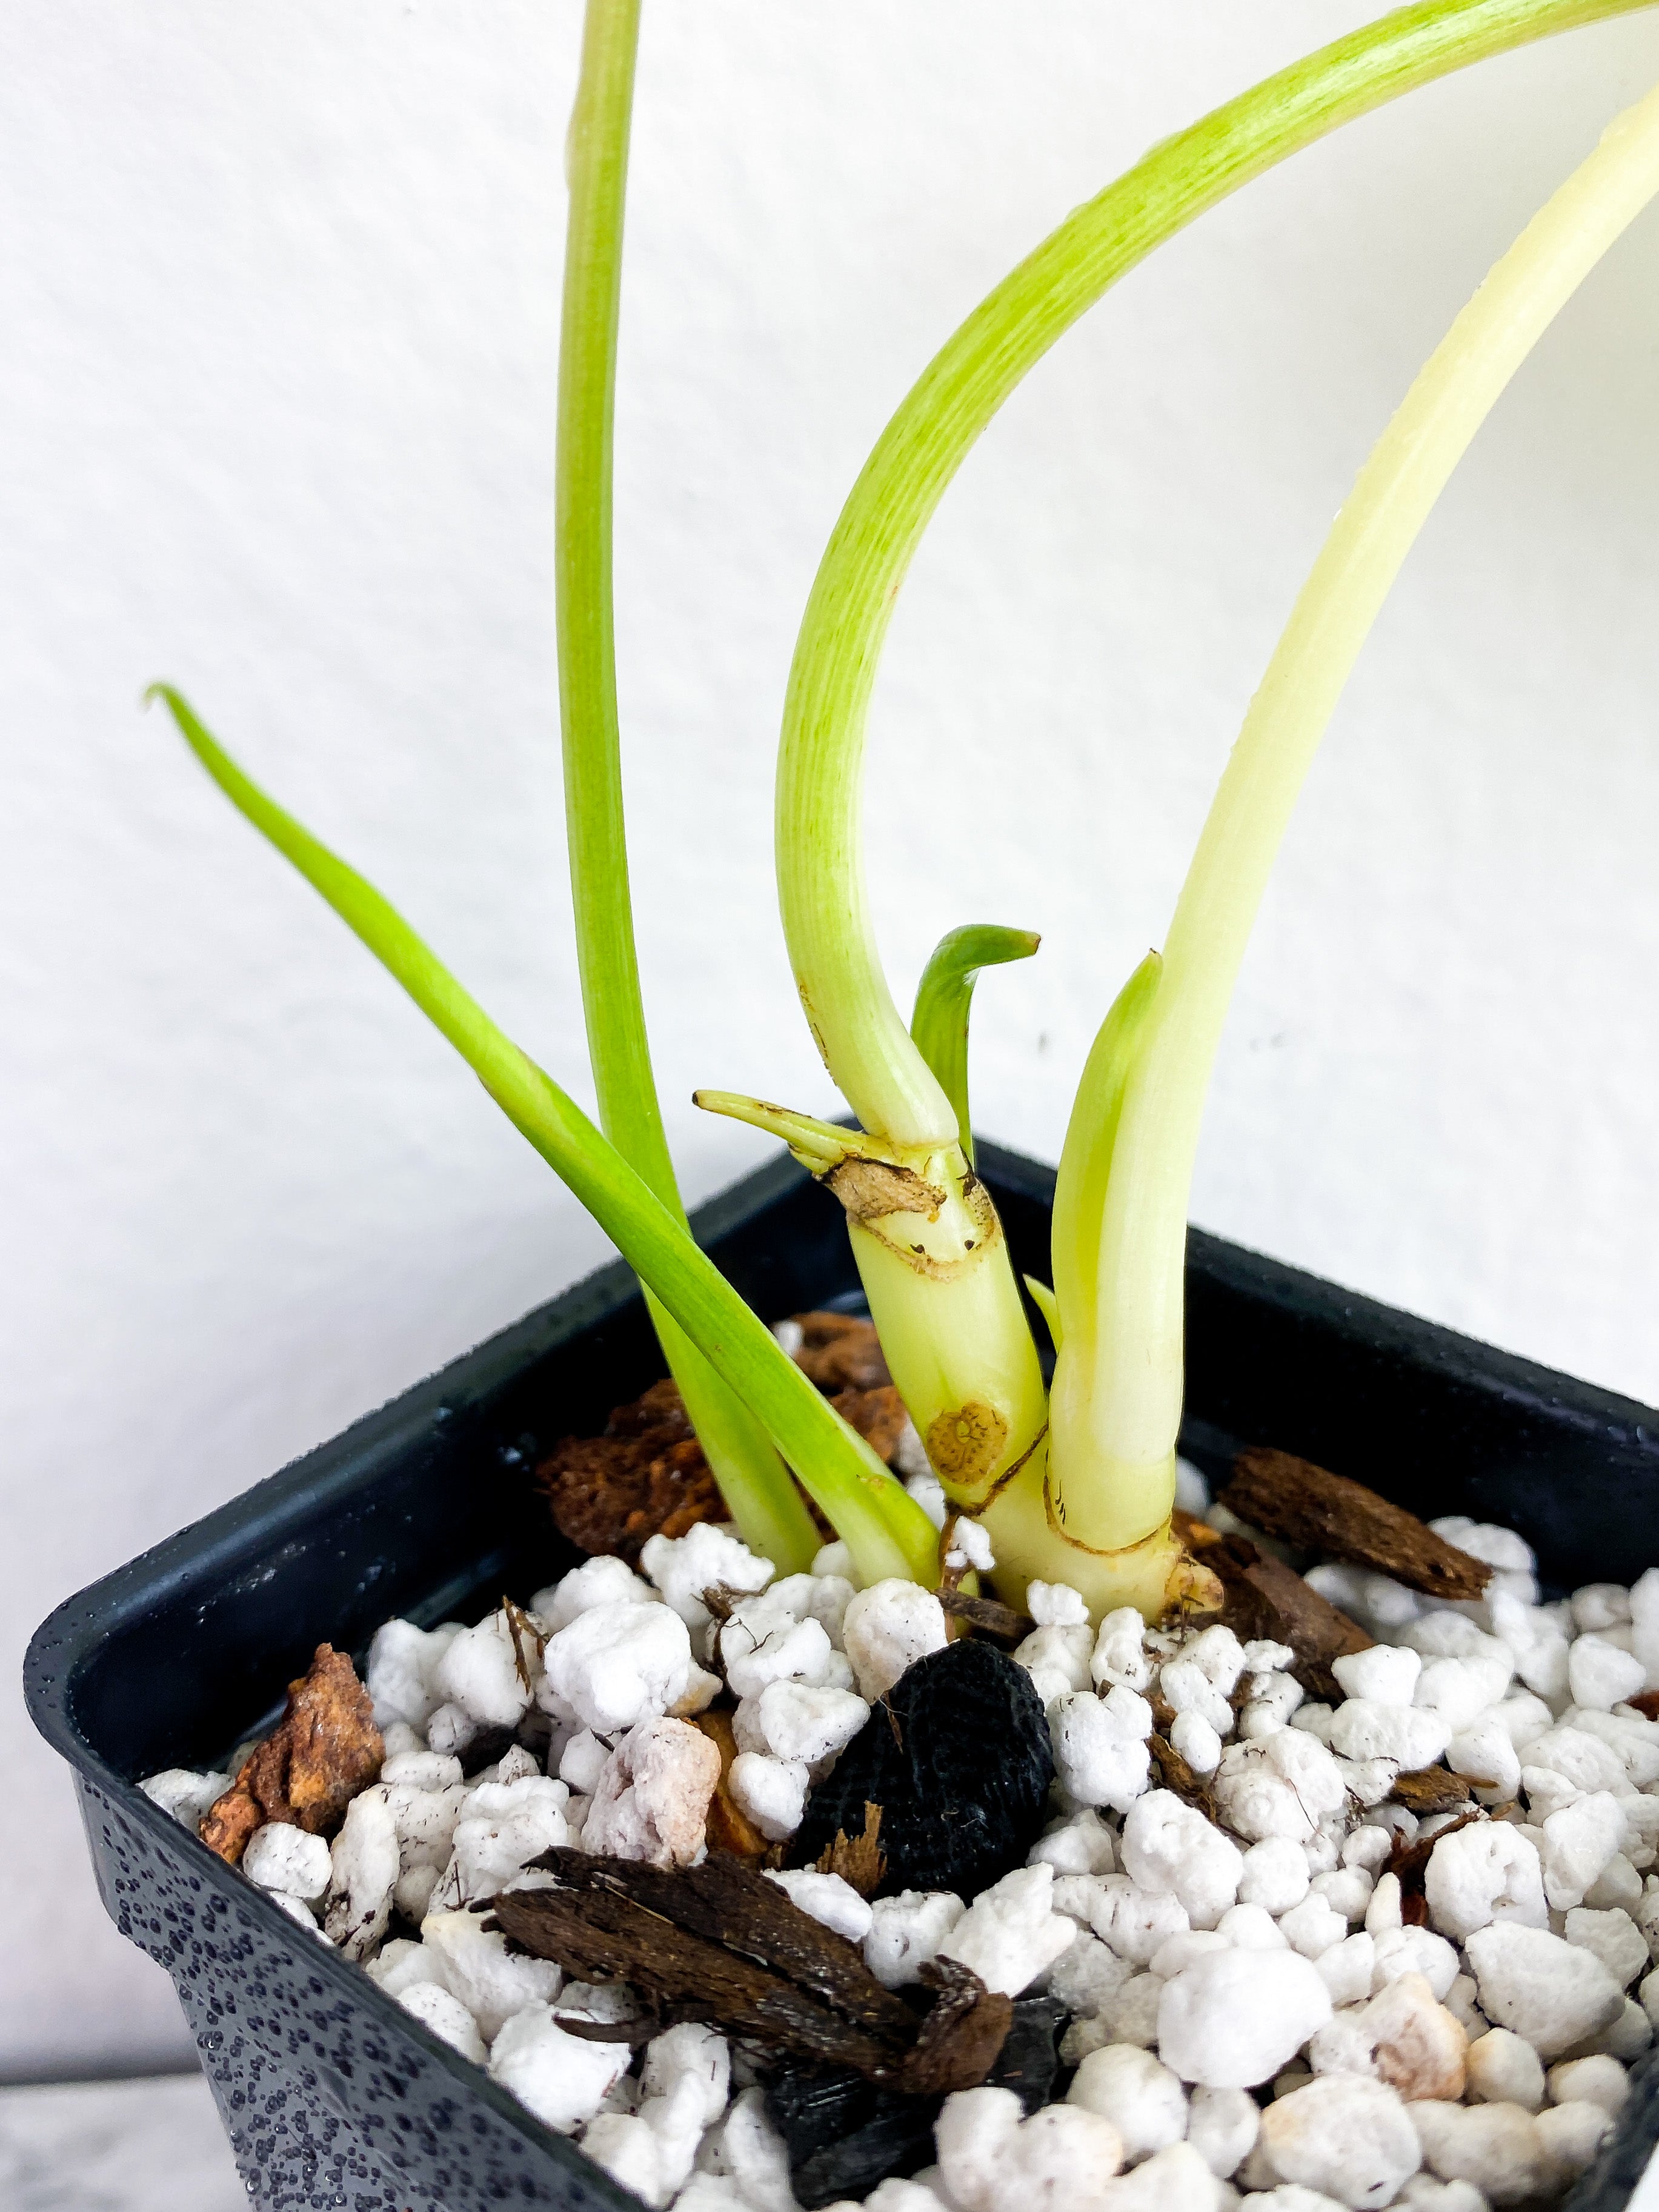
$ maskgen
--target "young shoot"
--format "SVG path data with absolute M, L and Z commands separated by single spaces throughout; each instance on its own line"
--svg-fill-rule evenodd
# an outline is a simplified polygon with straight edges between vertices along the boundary
M 1332 529 L 1252 702 L 1211 809 L 1174 914 L 1160 968 L 1121 1051 L 1103 1194 L 1093 1188 L 1097 1135 L 1074 1118 L 1061 1161 L 1066 1204 L 1055 1206 L 1055 1284 L 1063 1334 L 1051 1398 L 1051 1499 L 1055 1520 L 1073 1542 L 1108 1546 L 1121 1539 L 1116 1497 L 1172 1493 L 1182 1397 L 1186 1211 L 1205 1097 L 1229 1001 L 1266 883 L 1319 742 L 1390 586 L 1452 471 L 1514 374 L 1577 287 L 1659 189 L 1659 90 L 1620 116 L 1493 269 L 1425 367 L 1365 465 Z
M 860 775 L 865 723 L 887 623 L 918 539 L 969 449 L 1035 362 L 1121 276 L 1204 210 L 1300 148 L 1413 87 L 1554 31 L 1631 11 L 1650 0 L 1419 0 L 1279 73 L 1162 144 L 1070 217 L 992 293 L 939 353 L 895 416 L 850 495 L 815 580 L 791 672 L 778 766 L 777 844 L 781 909 L 804 1010 L 827 1065 L 862 1127 L 846 1128 L 759 1100 L 701 1091 L 697 1103 L 775 1133 L 839 1198 L 889 1364 L 951 1499 L 987 1525 L 1005 1594 L 1019 1601 L 1032 1578 L 1074 1584 L 1097 1614 L 1127 1602 L 1154 1616 L 1208 1582 L 1171 1535 L 1174 1453 L 1181 1413 L 1185 1214 L 1202 1105 L 1224 1012 L 1267 877 L 1318 740 L 1388 587 L 1455 462 L 1551 317 L 1659 185 L 1659 94 L 1625 116 L 1504 258 L 1430 362 L 1362 473 L 1301 596 L 1224 775 L 1161 954 L 1150 954 L 1117 997 L 1090 1054 L 1060 1162 L 1050 1287 L 1030 1283 L 1058 1355 L 1049 1394 L 997 1212 L 975 1171 L 966 1068 L 969 1000 L 980 969 L 1035 952 L 1035 935 L 984 925 L 951 932 L 929 961 L 907 1030 L 880 969 L 862 869 Z M 787 1572 L 807 1565 L 817 1540 L 789 1469 L 848 1545 L 860 1579 L 938 1579 L 933 1525 L 722 1278 L 690 1237 L 669 1155 L 649 1057 L 629 903 L 611 612 L 612 440 L 622 233 L 640 0 L 588 0 L 568 156 L 570 203 L 561 342 L 557 455 L 557 628 L 568 839 L 586 1025 L 604 1133 L 497 1027 L 383 897 L 246 778 L 173 688 L 155 689 L 209 775 L 384 964 L 634 1265 L 702 1449 L 744 1537 Z
M 1130 1602 L 1154 1615 L 1201 1582 L 1170 1534 L 1174 1443 L 1179 1423 L 1186 1196 L 1212 1018 L 1231 987 L 1225 950 L 1214 955 L 1211 994 L 1194 996 L 1211 892 L 1182 907 L 1164 964 L 1140 969 L 1109 1016 L 1087 1071 L 1062 1165 L 1052 1300 L 1042 1300 L 1059 1348 L 1052 1435 L 1024 1311 L 994 1217 L 973 1180 L 953 1100 L 898 1014 L 876 950 L 862 859 L 861 774 L 865 726 L 883 642 L 904 573 L 941 495 L 977 437 L 1035 362 L 1120 277 L 1197 215 L 1291 153 L 1389 99 L 1475 60 L 1637 4 L 1637 0 L 1426 0 L 1332 43 L 1167 140 L 1060 226 L 984 301 L 933 360 L 887 428 L 848 501 L 816 577 L 791 671 L 779 760 L 776 847 L 781 908 L 803 1010 L 826 1065 L 861 1124 L 825 1174 L 848 1207 L 853 1243 L 890 1368 L 951 1500 L 985 1518 L 1010 1596 L 1034 1576 L 1080 1586 L 1097 1611 Z M 787 1138 L 786 1115 L 751 1105 L 747 1115 Z M 1224 831 L 1201 854 L 1207 886 L 1212 850 L 1225 876 Z

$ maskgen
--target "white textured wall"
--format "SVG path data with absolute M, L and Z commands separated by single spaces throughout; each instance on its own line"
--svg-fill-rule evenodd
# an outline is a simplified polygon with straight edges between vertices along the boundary
M 6 1014 L 5 1674 L 46 1607 L 588 1269 L 602 1243 L 386 981 L 206 785 L 138 690 L 173 676 L 252 767 L 380 881 L 505 1020 L 579 1092 L 583 1063 L 559 840 L 549 536 L 562 138 L 579 29 L 576 0 L 9 0 L 0 87 Z M 1584 289 L 1500 408 L 1413 556 L 1316 770 L 1248 967 L 1214 1093 L 1194 1211 L 1210 1227 L 1629 1391 L 1659 1399 L 1651 1098 L 1656 1087 L 1659 224 L 1650 215 Z M 1413 372 L 1492 258 L 1659 64 L 1659 19 L 1594 29 L 1419 94 L 1249 190 L 1127 283 L 1030 380 L 949 495 L 896 618 L 875 716 L 874 765 L 915 828 L 878 833 L 883 923 L 901 996 L 941 929 L 975 916 L 1042 927 L 1040 960 L 986 984 L 978 1019 L 977 1118 L 993 1133 L 1052 1158 L 1091 1031 L 1132 961 L 1158 936 L 1224 750 L 1328 520 Z M 656 0 L 642 58 L 618 424 L 622 687 L 645 975 L 672 1129 L 690 1193 L 708 1193 L 760 1149 L 684 1103 L 697 1080 L 831 1105 L 793 1006 L 769 884 L 769 759 L 795 620 L 837 504 L 886 415 L 934 346 L 1012 259 L 1158 136 L 1370 10 L 1349 0 Z M 18 2071 L 163 2060 L 185 2046 L 166 1982 L 104 1923 L 83 1869 L 67 1782 L 6 1698 L 1 2063 Z

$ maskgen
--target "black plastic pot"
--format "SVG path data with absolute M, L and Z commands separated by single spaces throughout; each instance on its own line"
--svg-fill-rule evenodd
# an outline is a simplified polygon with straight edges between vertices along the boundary
M 526 1480 L 538 1450 L 564 1432 L 592 1432 L 661 1370 L 633 1278 L 619 1265 L 599 1273 L 286 1470 L 60 1607 L 35 1635 L 26 1662 L 26 1691 L 35 1724 L 74 1767 L 100 1893 L 117 1926 L 172 1973 L 254 2206 L 376 2212 L 481 2212 L 502 2206 L 634 2207 L 635 2200 L 141 1796 L 134 1778 L 170 1765 L 210 1767 L 264 1720 L 322 1639 L 361 1654 L 381 1620 L 481 1617 L 505 1592 L 524 1596 L 571 1560 Z M 1194 1231 L 1188 1257 L 1188 1455 L 1218 1474 L 1243 1443 L 1272 1443 L 1357 1478 L 1427 1516 L 1461 1511 L 1520 1529 L 1557 1587 L 1629 1577 L 1659 1557 L 1659 1414 Z M 858 1288 L 839 1207 L 786 1160 L 751 1176 L 698 1213 L 696 1233 L 748 1300 L 768 1319 L 848 1296 Z M 1659 2136 L 1655 2067 L 1644 2063 L 1616 2136 L 1573 2193 L 1573 2212 L 1617 2212 Z M 1046 1276 L 1053 1171 L 984 1145 L 979 1164 L 1001 1210 L 1018 1267 Z

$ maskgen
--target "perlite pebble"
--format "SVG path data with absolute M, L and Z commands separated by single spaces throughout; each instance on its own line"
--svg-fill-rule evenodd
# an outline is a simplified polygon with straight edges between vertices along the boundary
M 862 1944 L 872 1931 L 874 1918 L 871 1905 L 841 1876 L 830 1873 L 801 1870 L 769 1872 L 765 1877 L 784 1889 L 799 1909 L 854 1944 Z
M 461 1629 L 457 1623 L 424 1632 L 406 1620 L 393 1618 L 382 1625 L 371 1641 L 363 1680 L 373 1702 L 375 1723 L 383 1729 L 399 1722 L 423 1729 L 447 1693 L 436 1688 L 434 1678 L 437 1663 Z
M 1054 1758 L 1060 1784 L 1074 1802 L 1085 1806 L 1106 1807 L 1124 1814 L 1149 1785 L 1150 1756 L 1147 1742 L 1152 1727 L 1152 1708 L 1136 1692 L 1115 1685 L 1104 1697 L 1085 1692 L 1062 1697 L 1048 1713 Z
M 871 1922 L 864 1940 L 864 1960 L 873 1976 L 887 1988 L 896 1990 L 918 1982 L 921 1967 L 936 1956 L 939 1948 L 963 1915 L 963 1899 L 947 1892 L 924 1893 L 908 1890 L 876 1901 L 871 1908 Z
M 350 1960 L 363 1960 L 384 1936 L 389 1922 L 393 1889 L 399 1872 L 399 1853 L 395 1825 L 385 1786 L 374 1786 L 361 1792 L 348 1806 L 344 1822 L 332 1845 L 331 1875 L 324 1924 L 327 1937 Z
M 851 1741 L 868 1718 L 870 1708 L 864 1699 L 848 1692 L 792 1680 L 778 1680 L 766 1685 L 755 1702 L 754 1722 L 762 1741 L 755 1747 L 780 1759 L 805 1761 L 810 1767 L 832 1758 Z
M 428 1980 L 412 1981 L 394 1993 L 398 2003 L 438 2037 L 465 2057 L 481 2065 L 486 2062 L 486 2046 L 471 2013 L 446 1987 Z
M 1596 2103 L 1568 2101 L 1544 2110 L 1536 2116 L 1535 2126 L 1544 2150 L 1549 2180 L 1558 2189 L 1565 2187 L 1589 2165 L 1613 2124 L 1613 2118 Z
M 1359 2212 L 1372 2212 L 1391 2203 L 1402 2185 L 1422 2162 L 1418 2139 L 1406 2106 L 1392 2087 L 1362 2076 L 1330 2074 L 1270 2104 L 1262 2116 L 1261 2142 L 1266 2154 L 1283 2180 L 1316 2189 Z
M 1097 1687 L 1121 1686 L 1134 1692 L 1145 1691 L 1152 1683 L 1155 1662 L 1145 1647 L 1146 1623 L 1136 1607 L 1122 1607 L 1104 1615 L 1099 1627 L 1091 1661 L 1091 1676 Z
M 1252 2149 L 1259 2135 L 1260 2108 L 1246 2089 L 1231 2087 L 1218 2088 L 1200 2086 L 1192 2091 L 1188 2110 L 1187 2139 L 1218 2179 L 1225 2179 L 1235 2173 Z
M 1606 1711 L 1640 1692 L 1644 1686 L 1647 1670 L 1643 1660 L 1601 1636 L 1590 1633 L 1580 1635 L 1571 1645 L 1568 1656 L 1568 1684 L 1573 1701 L 1577 1707 Z
M 1018 2095 L 1007 2089 L 985 2087 L 947 2096 L 934 2130 L 941 2178 L 959 2212 L 1005 2212 L 1012 2205 L 1051 2212 L 1106 2212 L 1113 2205 L 1112 2180 L 1123 2161 L 1121 2141 L 1109 2122 L 1076 2106 L 1048 2106 L 1025 2121 Z
M 1550 2098 L 1558 2105 L 1574 2100 L 1586 2101 L 1599 2106 L 1606 2113 L 1617 2115 L 1629 2093 L 1629 2079 L 1624 2065 L 1607 2055 L 1594 2055 L 1585 2057 L 1564 2061 L 1550 2068 L 1547 2079 Z
M 1613 2024 L 1623 2009 L 1622 1991 L 1608 1969 L 1592 1954 L 1549 1932 L 1511 1923 L 1492 1924 L 1470 1936 L 1464 1950 L 1479 1984 L 1480 2008 L 1495 2024 L 1506 2027 L 1525 2038 L 1545 2060 L 1553 2059 Z
M 1095 1809 L 1086 1808 L 1052 1826 L 1031 1848 L 1027 1856 L 1027 1863 L 1048 1863 L 1058 1875 L 1106 1874 L 1116 1868 L 1116 1838 Z
M 1359 1652 L 1340 1656 L 1332 1661 L 1331 1668 L 1346 1698 L 1356 1698 L 1382 1706 L 1411 1707 L 1422 1664 L 1421 1655 L 1406 1646 L 1380 1643 Z
M 711 1523 L 700 1522 L 678 1540 L 654 1534 L 641 1547 L 640 1565 L 666 1603 L 693 1632 L 706 1628 L 713 1617 L 702 1598 L 711 1589 L 754 1594 L 772 1581 L 775 1571 L 772 1563 L 750 1553 L 739 1539 Z
M 734 1802 L 765 1838 L 773 1842 L 785 1840 L 801 1823 L 810 1778 L 808 1767 L 801 1761 L 781 1761 L 762 1753 L 741 1753 L 732 1761 L 726 1778 Z
M 686 1691 L 691 1663 L 690 1636 L 684 1620 L 667 1606 L 605 1603 L 588 1608 L 549 1639 L 544 1651 L 546 1690 L 539 1698 L 545 1710 L 555 1711 L 562 1703 L 589 1730 L 612 1736 L 645 1719 L 665 1713 Z
M 860 1696 L 872 1703 L 884 1694 L 917 1659 L 945 1647 L 948 1638 L 945 1615 L 937 1597 L 913 1583 L 890 1577 L 856 1593 L 846 1607 L 842 1626 L 845 1651 L 853 1666 Z
M 1529 1841 L 1507 1824 L 1481 1821 L 1444 1835 L 1435 1843 L 1425 1876 L 1425 1893 L 1435 1929 L 1458 1941 L 1495 1920 L 1513 1920 L 1531 1927 L 1546 1928 L 1549 1922 L 1539 1854 Z
M 538 2004 L 517 2013 L 503 2023 L 490 2044 L 489 2073 L 554 2131 L 569 2134 L 597 2113 L 606 2094 L 628 2069 L 631 2056 L 628 2044 L 592 2040 L 567 2033 L 556 2023 L 550 2006 Z
M 505 1936 L 498 1930 L 486 1929 L 482 1917 L 466 1911 L 430 1915 L 422 1925 L 422 1947 L 435 1966 L 440 1979 L 469 2008 L 486 2041 L 492 2042 L 508 2017 L 539 2004 L 545 2007 L 561 1990 L 563 1978 L 557 1965 L 526 1955 L 507 1954 Z
M 436 1703 L 453 1705 L 479 1727 L 516 1727 L 531 1702 L 531 1692 L 522 1677 L 523 1656 L 504 1611 L 498 1609 L 476 1626 L 460 1630 L 448 1641 L 431 1669 L 431 1689 Z
M 1470 2044 L 1466 2059 L 1468 2094 L 1473 2101 L 1513 2104 L 1534 2113 L 1545 2101 L 1546 2077 L 1542 2063 L 1532 2045 L 1510 2030 L 1495 2027 Z
M 1169 1936 L 1188 1930 L 1190 1922 L 1185 1908 L 1171 1893 L 1142 1891 L 1127 1875 L 1093 1878 L 1088 1917 L 1091 1928 L 1121 1956 L 1139 1966 L 1147 1966 Z
M 583 1847 L 586 1851 L 642 1862 L 665 1869 L 690 1864 L 704 1845 L 707 1812 L 720 1776 L 720 1754 L 715 1743 L 689 1723 L 664 1716 L 641 1720 L 621 1739 L 599 1776 L 583 1826 Z
M 1132 2166 L 1185 2137 L 1188 2125 L 1188 2096 L 1179 2079 L 1149 2051 L 1131 2045 L 1109 2045 L 1085 2056 L 1077 2070 L 1066 2100 L 1109 2120 L 1118 2133 L 1126 2164 Z
M 619 1558 L 604 1554 L 592 1557 L 532 1597 L 530 1607 L 548 1636 L 558 1632 L 582 1613 L 602 1604 L 656 1603 L 657 1593 Z
M 1244 1852 L 1239 1892 L 1239 1902 L 1257 1905 L 1276 1917 L 1297 1905 L 1308 1894 L 1310 1879 L 1306 1857 L 1299 1844 L 1288 1837 L 1273 1836 L 1255 1843 Z
M 1158 2016 L 1158 2047 L 1164 2062 L 1185 2081 L 1215 2087 L 1249 2087 L 1272 2078 L 1332 2016 L 1332 2004 L 1327 1987 L 1313 1965 L 1291 1950 L 1247 1952 L 1230 1950 L 1196 1961 L 1163 1986 Z
M 1517 2106 L 1502 2103 L 1468 2106 L 1424 2100 L 1409 2107 L 1426 2163 L 1441 2179 L 1469 2181 L 1496 2208 L 1520 2203 L 1538 2194 L 1550 2172 L 1546 2147 L 1533 2115 Z
M 1584 1905 L 1568 1910 L 1560 1931 L 1567 1942 L 1594 1953 L 1623 1989 L 1644 1970 L 1649 1957 L 1645 1936 L 1624 1910 L 1597 1911 Z
M 1075 1923 L 1052 1910 L 1052 1869 L 1042 1864 L 1018 1869 L 981 1893 L 954 1925 L 939 1948 L 938 1955 L 957 1959 L 977 1974 L 989 1990 L 1016 1997 L 1053 1965 L 1075 1936 Z
M 1238 1847 L 1201 1814 L 1168 1790 L 1158 1790 L 1141 1796 L 1130 1808 L 1122 1829 L 1121 1852 L 1125 1871 L 1142 1890 L 1173 1893 L 1184 1908 L 1194 1929 L 1212 1929 L 1237 1899 L 1244 1861 Z
M 260 1826 L 248 1841 L 241 1863 L 243 1873 L 258 1887 L 310 1901 L 319 1899 L 329 1886 L 333 1867 L 328 1841 L 289 1823 L 270 1821 Z

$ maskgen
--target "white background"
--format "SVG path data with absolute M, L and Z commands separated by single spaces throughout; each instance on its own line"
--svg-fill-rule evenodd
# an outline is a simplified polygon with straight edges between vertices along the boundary
M 551 614 L 551 401 L 576 0 L 7 0 L 0 26 L 5 980 L 4 1676 L 47 1607 L 587 1270 L 603 1243 L 388 982 L 208 787 L 139 689 L 171 676 L 258 774 L 375 876 L 514 1031 L 579 1093 L 585 1076 L 560 842 Z M 1214 1091 L 1194 1206 L 1206 1225 L 1631 1393 L 1659 1399 L 1656 953 L 1659 220 L 1650 214 L 1584 289 L 1498 410 L 1408 565 L 1314 773 L 1244 975 Z M 1659 67 L 1659 20 L 1594 28 L 1418 94 L 1249 189 L 1126 283 L 1030 379 L 949 494 L 902 600 L 875 709 L 872 766 L 896 805 L 875 842 L 884 933 L 900 999 L 942 929 L 978 917 L 1042 928 L 1040 958 L 981 989 L 975 1118 L 992 1133 L 1052 1158 L 1093 1025 L 1167 912 L 1225 749 L 1328 520 L 1414 370 L 1496 253 Z M 1348 0 L 654 0 L 641 57 L 619 406 L 619 655 L 642 953 L 661 1082 L 688 1192 L 707 1194 L 763 1149 L 686 1103 L 699 1081 L 833 1107 L 793 1004 L 769 888 L 769 763 L 794 624 L 839 502 L 884 420 L 934 347 L 1008 265 L 1158 136 L 1371 11 Z M 164 2062 L 187 2051 L 167 1982 L 103 1921 L 85 1870 L 68 1783 L 5 1692 L 0 2067 L 26 2073 Z

